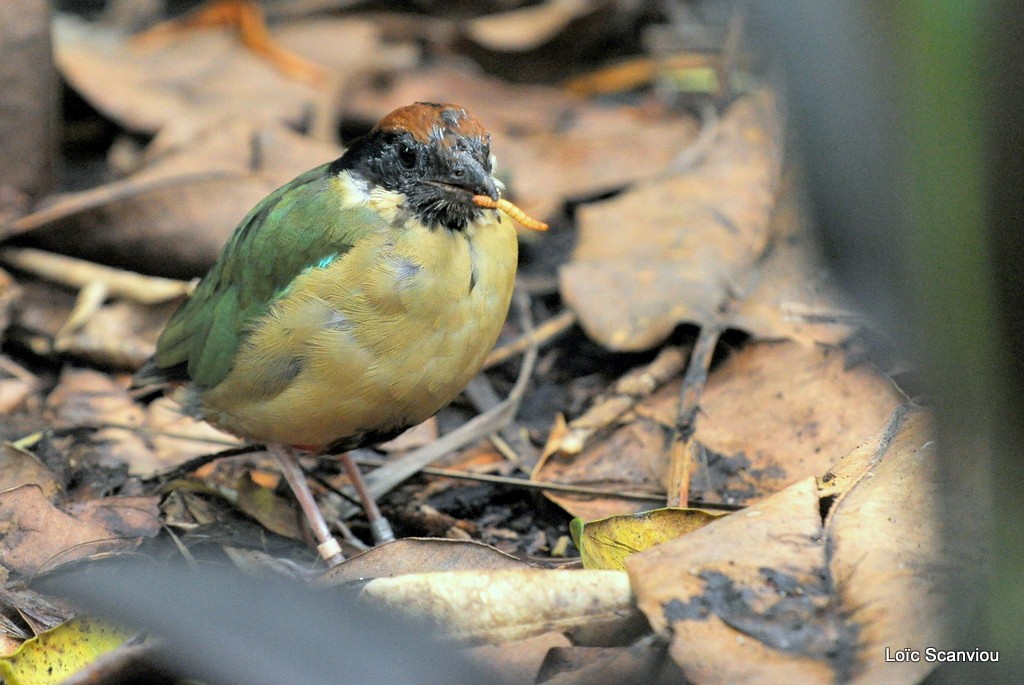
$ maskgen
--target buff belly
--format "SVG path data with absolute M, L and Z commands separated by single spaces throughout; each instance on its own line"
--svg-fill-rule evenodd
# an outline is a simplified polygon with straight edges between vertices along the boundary
M 368 236 L 331 263 L 300 274 L 265 316 L 256 321 L 233 361 L 231 371 L 221 383 L 198 396 L 200 414 L 214 425 L 257 441 L 321 447 L 370 433 L 385 433 L 414 425 L 428 418 L 453 399 L 476 374 L 497 339 L 508 310 L 515 275 L 517 252 L 515 231 L 508 220 L 499 221 L 496 214 L 488 211 L 482 220 L 459 232 L 416 225 Z

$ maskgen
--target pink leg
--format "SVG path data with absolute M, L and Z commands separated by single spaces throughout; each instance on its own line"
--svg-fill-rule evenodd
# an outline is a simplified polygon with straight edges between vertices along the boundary
M 311 528 L 318 543 L 318 551 L 328 566 L 332 567 L 344 561 L 340 545 L 332 535 L 308 485 L 305 475 L 297 464 L 292 449 L 280 445 L 267 445 L 267 450 L 278 461 L 283 475 L 294 493 L 306 520 Z
M 343 465 L 354 487 L 367 516 L 375 544 L 395 541 L 394 535 L 389 522 L 381 513 L 374 499 L 368 490 L 357 465 L 352 458 L 349 452 L 345 452 L 340 457 Z

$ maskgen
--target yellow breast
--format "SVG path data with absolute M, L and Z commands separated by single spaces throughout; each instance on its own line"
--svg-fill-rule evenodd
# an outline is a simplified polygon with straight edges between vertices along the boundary
M 254 440 L 302 445 L 325 445 L 363 433 L 395 430 L 422 422 L 454 398 L 476 374 L 497 339 L 509 307 L 517 260 L 517 240 L 511 222 L 488 210 L 481 220 L 462 231 L 431 229 L 410 221 L 360 239 L 347 253 L 324 268 L 312 269 L 296 278 L 286 294 L 257 322 L 239 349 L 228 377 L 201 397 L 201 411 L 211 423 Z

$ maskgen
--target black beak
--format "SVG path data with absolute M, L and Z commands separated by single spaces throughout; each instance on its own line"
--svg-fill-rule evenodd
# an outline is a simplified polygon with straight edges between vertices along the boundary
M 499 199 L 498 189 L 493 179 L 480 162 L 471 156 L 463 154 L 458 157 L 452 167 L 445 182 L 449 184 L 466 190 L 475 195 L 485 195 L 495 201 Z

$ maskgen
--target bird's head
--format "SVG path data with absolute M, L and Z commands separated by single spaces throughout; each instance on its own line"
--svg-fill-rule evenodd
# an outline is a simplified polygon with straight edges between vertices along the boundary
M 440 225 L 452 230 L 462 230 L 484 210 L 472 201 L 473 196 L 486 196 L 495 201 L 499 199 L 498 184 L 491 174 L 490 135 L 476 118 L 458 105 L 420 102 L 395 110 L 383 118 L 366 136 L 355 142 L 336 164 L 335 172 L 347 171 L 358 175 L 370 188 L 377 187 L 398 194 L 403 205 L 426 226 Z

